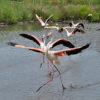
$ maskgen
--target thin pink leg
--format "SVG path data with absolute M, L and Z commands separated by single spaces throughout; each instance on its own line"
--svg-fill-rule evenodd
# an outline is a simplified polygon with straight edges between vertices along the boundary
M 61 75 L 61 74 L 58 68 L 54 65 L 54 66 L 58 72 L 59 74 L 60 79 L 62 86 L 63 90 L 66 89 L 63 84 L 62 82 Z
M 44 58 L 44 54 L 43 57 L 43 62 L 41 62 L 40 67 L 41 68 L 43 66 L 41 65 L 45 63 Z
M 43 65 L 45 63 L 44 58 L 44 54 L 43 57 Z
M 54 66 L 53 64 L 52 76 L 51 74 L 51 79 L 49 80 L 41 86 L 38 88 L 36 92 L 38 92 L 42 87 L 46 85 L 50 82 L 53 81 L 54 71 Z
M 48 77 L 49 75 L 49 60 L 48 62 Z

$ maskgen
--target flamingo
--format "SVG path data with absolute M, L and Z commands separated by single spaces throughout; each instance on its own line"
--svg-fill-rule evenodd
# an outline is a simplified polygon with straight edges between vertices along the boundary
M 65 30 L 67 34 L 68 37 L 72 35 L 73 34 L 75 34 L 78 30 L 78 32 L 85 33 L 84 31 L 76 27 L 72 27 L 68 26 L 62 27 L 52 26 L 48 26 L 44 28 L 52 28 L 57 29 L 57 30 L 61 35 L 62 38 L 63 36 L 62 32 Z M 67 28 L 74 28 L 74 30 L 70 33 L 68 32 Z
M 81 22 L 74 24 L 74 22 L 72 21 L 69 23 L 70 27 L 80 27 L 81 26 L 84 30 L 84 24 Z
M 62 45 L 67 47 L 70 48 L 74 48 L 75 46 L 69 41 L 63 38 L 61 38 L 53 42 L 52 43 L 53 39 L 53 36 L 51 32 L 47 35 L 48 36 L 43 35 L 42 41 L 37 37 L 33 36 L 35 35 L 29 34 L 18 34 L 23 37 L 31 40 L 35 42 L 39 45 L 42 50 L 45 50 L 48 45 L 48 49 L 50 49 L 50 50 L 54 48 L 56 46 L 62 44 Z M 45 45 L 46 42 L 46 38 L 49 38 L 47 37 L 51 37 L 51 39 L 48 43 L 46 47 L 46 43 Z M 41 62 L 40 67 L 41 68 L 44 63 L 44 54 L 43 57 L 43 62 Z M 49 75 L 49 60 L 48 62 L 48 77 Z
M 71 55 L 77 54 L 84 50 L 85 49 L 87 49 L 89 47 L 90 43 L 87 44 L 83 46 L 81 46 L 74 48 L 67 49 L 56 51 L 49 50 L 48 47 L 44 50 L 43 50 L 39 48 L 32 47 L 28 47 L 21 45 L 11 42 L 8 42 L 8 45 L 18 47 L 27 49 L 40 53 L 44 54 L 47 58 L 53 65 L 52 70 L 53 68 L 52 73 L 50 80 L 49 80 L 38 88 L 36 92 L 40 91 L 39 90 L 50 82 L 53 81 L 54 72 L 54 68 L 58 71 L 61 83 L 63 91 L 66 89 L 63 84 L 62 82 L 61 75 L 59 70 L 56 66 L 55 64 L 59 65 L 60 63 L 59 59 L 58 58 L 63 56 L 64 55 L 70 56 Z
M 69 37 L 75 35 L 76 32 L 81 32 L 82 34 L 86 33 L 84 31 L 78 28 L 76 28 L 71 32 L 69 32 L 66 28 L 65 30 L 67 34 L 66 33 L 67 37 Z
M 23 37 L 31 40 L 35 42 L 39 45 L 42 50 L 45 50 L 48 45 L 48 49 L 50 49 L 50 50 L 54 48 L 56 46 L 62 44 L 62 45 L 67 47 L 70 48 L 74 48 L 75 46 L 69 41 L 63 38 L 61 38 L 53 42 L 52 43 L 53 39 L 53 36 L 51 32 L 50 33 L 49 32 L 47 36 L 43 35 L 42 41 L 37 37 L 33 36 L 35 35 L 27 34 L 18 34 Z M 46 47 L 46 38 L 49 38 L 47 37 L 51 37 L 51 39 L 48 43 Z M 40 65 L 40 68 L 44 62 L 44 54 L 43 57 L 43 61 Z M 48 65 L 48 70 L 49 68 L 49 63 Z
M 42 50 L 45 50 L 46 48 L 46 36 L 44 35 L 42 36 L 42 40 L 41 40 L 37 37 L 31 34 L 18 34 L 23 37 L 31 40 L 37 44 L 38 45 L 39 45 Z M 41 69 L 42 64 L 45 63 L 44 60 L 44 53 L 43 56 L 43 62 L 41 62 L 40 67 Z
M 69 26 L 64 27 L 52 26 L 47 26 L 43 28 L 45 28 L 50 29 L 48 28 L 52 29 L 50 28 L 57 29 L 57 30 L 60 34 L 62 38 L 63 36 L 62 32 L 63 32 L 65 28 L 74 28 Z
M 45 21 L 45 22 L 40 18 L 42 17 L 39 17 L 36 13 L 36 17 L 39 21 L 41 25 L 41 26 L 45 27 L 49 25 L 48 22 L 48 21 L 52 16 L 52 15 L 48 17 Z

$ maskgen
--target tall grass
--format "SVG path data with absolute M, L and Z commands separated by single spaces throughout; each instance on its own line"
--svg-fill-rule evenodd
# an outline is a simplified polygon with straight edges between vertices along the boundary
M 92 21 L 96 21 L 100 20 L 99 16 L 100 14 L 100 0 L 0 0 L 0 22 L 5 22 L 3 23 L 11 24 L 16 23 L 20 21 L 32 20 L 36 20 L 35 15 L 36 13 L 43 17 L 44 19 L 48 17 L 49 15 L 53 15 L 52 20 L 67 19 L 87 19 L 88 21 L 88 15 L 90 12 L 93 16 L 91 17 Z

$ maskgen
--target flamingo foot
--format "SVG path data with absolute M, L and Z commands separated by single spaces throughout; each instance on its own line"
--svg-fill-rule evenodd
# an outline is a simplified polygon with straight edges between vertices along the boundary
M 40 65 L 40 69 L 42 67 L 43 63 L 41 63 Z
M 43 87 L 41 86 L 35 91 L 37 92 Z
M 62 84 L 63 91 L 67 88 Z
M 50 78 L 52 74 L 52 72 L 49 72 L 48 75 Z

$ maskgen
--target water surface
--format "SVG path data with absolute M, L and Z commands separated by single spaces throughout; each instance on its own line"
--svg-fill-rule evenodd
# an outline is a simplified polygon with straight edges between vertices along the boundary
M 61 86 L 59 77 L 57 72 L 54 73 L 54 81 L 50 83 L 46 86 L 41 89 L 37 94 L 36 92 L 37 88 L 49 79 L 47 69 L 47 62 L 45 58 L 46 65 L 45 63 L 42 68 L 40 68 L 40 64 L 42 60 L 42 55 L 31 51 L 20 48 L 11 47 L 6 44 L 8 42 L 15 42 L 23 45 L 30 46 L 28 45 L 38 47 L 36 44 L 31 41 L 27 39 L 25 39 L 19 36 L 19 34 L 24 33 L 28 33 L 33 34 L 41 39 L 41 35 L 46 34 L 50 32 L 53 32 L 54 36 L 54 40 L 58 39 L 61 36 L 55 31 L 57 30 L 44 30 L 43 28 L 39 27 L 38 28 L 38 24 L 34 24 L 14 26 L 9 26 L 0 28 L 0 100 L 100 100 L 100 31 L 96 31 L 96 29 L 100 28 L 100 24 L 94 23 L 96 24 L 85 24 L 85 32 L 87 33 L 83 34 L 77 33 L 74 37 L 70 37 L 69 40 L 77 46 L 84 45 L 88 43 L 91 43 L 90 47 L 86 50 L 85 49 L 82 53 L 69 57 L 65 56 L 61 58 L 60 59 L 63 65 L 59 66 L 58 66 L 61 72 L 63 83 L 67 89 L 62 94 L 62 88 Z M 65 47 L 60 46 L 60 47 L 55 48 L 56 51 Z M 67 38 L 64 31 L 64 37 Z

